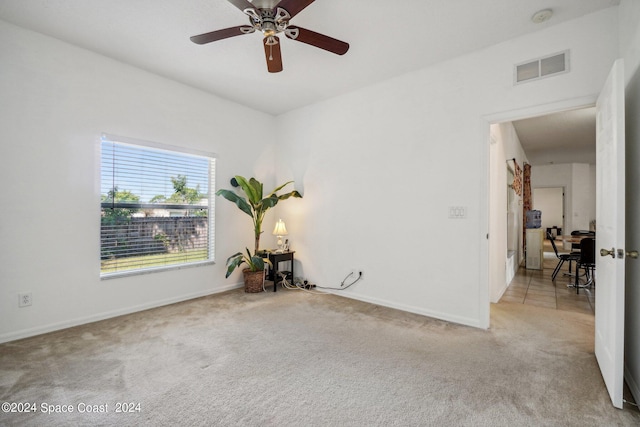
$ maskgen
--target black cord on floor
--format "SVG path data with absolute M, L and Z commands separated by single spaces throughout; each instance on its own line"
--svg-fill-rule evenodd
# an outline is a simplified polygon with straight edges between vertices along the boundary
M 359 281 L 362 277 L 362 271 L 358 272 L 358 276 L 354 281 L 350 283 L 345 286 L 345 283 L 348 278 L 353 275 L 353 272 L 350 273 L 345 277 L 341 283 L 341 288 L 331 287 L 315 286 L 318 288 L 323 289 L 340 290 L 344 290 L 348 288 Z

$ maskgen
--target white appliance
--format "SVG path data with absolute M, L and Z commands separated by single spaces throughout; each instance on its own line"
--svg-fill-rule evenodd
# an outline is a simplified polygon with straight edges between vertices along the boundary
M 543 263 L 544 259 L 543 255 L 544 233 L 542 228 L 537 228 L 533 229 L 526 229 L 526 269 L 539 270 L 543 270 Z

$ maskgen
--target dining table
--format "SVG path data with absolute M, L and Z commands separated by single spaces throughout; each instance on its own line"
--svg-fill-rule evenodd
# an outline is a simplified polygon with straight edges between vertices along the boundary
M 593 235 L 589 235 L 583 234 L 585 235 L 562 235 L 561 238 L 564 243 L 577 244 L 579 244 L 581 240 L 587 237 L 594 237 Z

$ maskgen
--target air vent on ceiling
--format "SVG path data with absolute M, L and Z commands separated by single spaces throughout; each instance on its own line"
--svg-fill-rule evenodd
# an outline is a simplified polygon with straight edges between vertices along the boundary
M 569 71 L 569 50 L 529 61 L 515 65 L 514 74 L 514 83 L 517 84 L 536 80 Z

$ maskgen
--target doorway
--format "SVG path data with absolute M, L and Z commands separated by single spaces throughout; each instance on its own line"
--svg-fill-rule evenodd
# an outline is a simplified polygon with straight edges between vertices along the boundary
M 625 173 L 625 146 L 625 95 L 624 62 L 621 58 L 615 62 L 597 99 L 597 116 L 598 120 L 597 143 L 598 161 L 595 187 L 598 223 L 598 236 L 601 256 L 597 258 L 597 269 L 602 283 L 597 288 L 597 310 L 598 314 L 595 318 L 595 355 L 613 405 L 619 408 L 623 407 L 624 332 L 625 294 L 625 271 L 626 263 L 625 254 L 625 234 L 629 234 L 625 224 L 625 203 L 629 196 L 625 191 L 625 184 L 629 177 Z M 575 213 L 570 209 L 571 216 L 567 219 L 571 221 Z M 629 256 L 636 251 L 628 251 L 626 255 Z M 535 107 L 534 110 L 540 110 L 544 107 Z M 499 123 L 500 119 L 488 123 Z M 611 259 L 604 257 L 611 254 Z
M 515 170 L 514 161 L 521 168 L 532 159 L 537 160 L 532 167 L 532 208 L 543 211 L 542 218 L 544 230 L 551 228 L 557 235 L 568 234 L 573 229 L 589 229 L 591 220 L 595 219 L 595 206 L 586 209 L 582 197 L 593 201 L 595 190 L 595 165 L 586 163 L 589 156 L 595 157 L 595 116 L 592 112 L 595 99 L 578 99 L 571 101 L 543 106 L 487 118 L 490 129 L 489 174 L 489 243 L 488 247 L 489 275 L 488 289 L 490 302 L 498 302 L 507 289 L 514 271 L 510 269 L 509 259 L 514 253 L 509 236 L 519 236 L 515 261 L 515 272 L 523 262 L 525 254 L 522 249 L 524 229 L 523 220 L 523 194 L 516 195 L 513 201 L 508 199 L 510 193 L 505 191 L 513 177 L 509 169 Z M 590 131 L 592 144 L 591 153 L 581 157 L 570 150 L 581 147 L 561 146 L 549 130 L 556 129 L 562 139 L 567 139 L 567 130 L 555 125 L 552 118 L 550 126 L 541 126 L 540 121 L 559 114 L 564 123 L 591 114 L 592 126 Z M 523 148 L 515 123 L 527 125 L 529 120 L 534 120 L 532 129 L 544 134 L 537 146 Z M 554 256 L 547 263 L 555 261 L 555 253 L 551 252 L 552 248 L 549 244 L 549 256 Z M 510 228 L 510 224 L 520 228 L 514 233 Z M 572 164 L 570 159 L 576 158 L 577 162 Z M 537 172 L 538 182 L 533 178 Z M 507 216 L 503 211 L 506 204 Z

